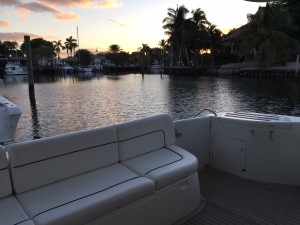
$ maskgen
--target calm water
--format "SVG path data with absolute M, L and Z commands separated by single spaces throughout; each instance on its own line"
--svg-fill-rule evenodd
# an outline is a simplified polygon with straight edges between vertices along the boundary
M 27 76 L 8 77 L 6 84 L 0 79 L 0 94 L 20 106 L 22 113 L 18 126 L 15 139 L 19 142 L 36 137 L 43 137 L 100 126 L 164 112 L 168 113 L 175 119 L 180 119 L 192 117 L 205 107 L 218 111 L 246 111 L 300 116 L 300 82 L 288 79 L 273 79 L 202 77 L 180 77 L 165 75 L 151 75 L 129 74 L 127 75 L 111 76 L 101 75 L 56 77 L 58 76 L 37 76 L 35 86 L 36 104 L 30 104 L 28 93 Z

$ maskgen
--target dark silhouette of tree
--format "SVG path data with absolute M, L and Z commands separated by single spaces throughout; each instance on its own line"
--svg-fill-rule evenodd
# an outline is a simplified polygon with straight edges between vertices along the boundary
M 299 46 L 296 40 L 287 34 L 291 31 L 295 29 L 294 25 L 288 10 L 277 3 L 267 3 L 265 7 L 260 7 L 258 11 L 253 15 L 249 15 L 249 22 L 242 28 L 242 32 L 239 36 L 239 51 L 240 57 L 249 55 L 253 53 L 253 52 L 257 53 L 260 68 L 265 69 L 272 61 L 277 60 L 286 60 L 289 56 L 288 49 L 297 47 Z

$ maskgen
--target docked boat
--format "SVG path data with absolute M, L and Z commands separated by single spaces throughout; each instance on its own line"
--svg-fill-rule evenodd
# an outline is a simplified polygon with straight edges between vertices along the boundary
M 209 110 L 209 114 L 173 122 L 169 114 L 161 114 L 103 127 L 8 145 L 0 153 L 0 188 L 0 206 L 0 224 L 45 225 L 76 224 L 97 225 L 107 224 L 114 225 L 127 225 L 218 224 L 300 224 L 300 117 L 243 112 L 216 113 Z
M 74 71 L 74 68 L 69 65 L 68 63 L 64 62 L 58 62 L 55 64 L 55 68 L 59 71 L 65 73 L 70 73 Z
M 94 70 L 90 67 L 79 66 L 77 67 L 76 68 L 77 73 L 78 72 L 90 73 Z
M 16 62 L 8 62 L 6 65 L 5 70 L 7 75 L 28 75 L 28 73 L 27 68 L 22 66 L 20 63 Z
M 156 59 L 150 66 L 150 72 L 153 73 L 161 73 L 162 71 L 162 67 Z

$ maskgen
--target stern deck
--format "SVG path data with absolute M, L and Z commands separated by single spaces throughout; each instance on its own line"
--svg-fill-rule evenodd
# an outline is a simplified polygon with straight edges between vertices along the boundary
M 245 179 L 209 168 L 205 168 L 199 172 L 200 185 L 202 194 L 206 199 L 206 204 L 203 210 L 198 214 L 181 225 L 218 225 L 216 224 L 225 225 L 258 224 L 263 225 L 300 225 L 300 187 L 294 186 L 290 186 L 260 182 Z

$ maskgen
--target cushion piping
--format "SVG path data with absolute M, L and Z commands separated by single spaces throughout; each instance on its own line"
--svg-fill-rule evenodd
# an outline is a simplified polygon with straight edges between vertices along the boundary
M 104 146 L 107 145 L 114 144 L 116 143 L 117 145 L 117 142 L 112 142 L 104 144 L 103 144 L 90 147 L 81 149 L 66 153 L 50 157 L 46 158 L 31 162 L 15 166 L 13 166 L 14 169 L 19 168 L 25 166 L 26 166 L 37 163 L 44 161 L 46 161 L 50 159 L 59 158 L 59 157 L 68 155 L 80 152 L 91 149 L 98 147 Z
M 71 204 L 69 203 L 75 202 L 79 200 L 83 199 L 102 192 L 119 185 L 123 183 L 125 183 L 129 181 L 133 180 L 137 178 L 139 178 L 139 176 L 137 176 L 132 178 L 118 183 L 110 186 L 106 188 L 88 195 L 81 197 L 65 203 L 59 205 L 52 208 L 48 209 L 33 216 L 33 218 L 35 218 L 40 215 L 44 213 L 52 210 L 63 206 L 66 205 Z

